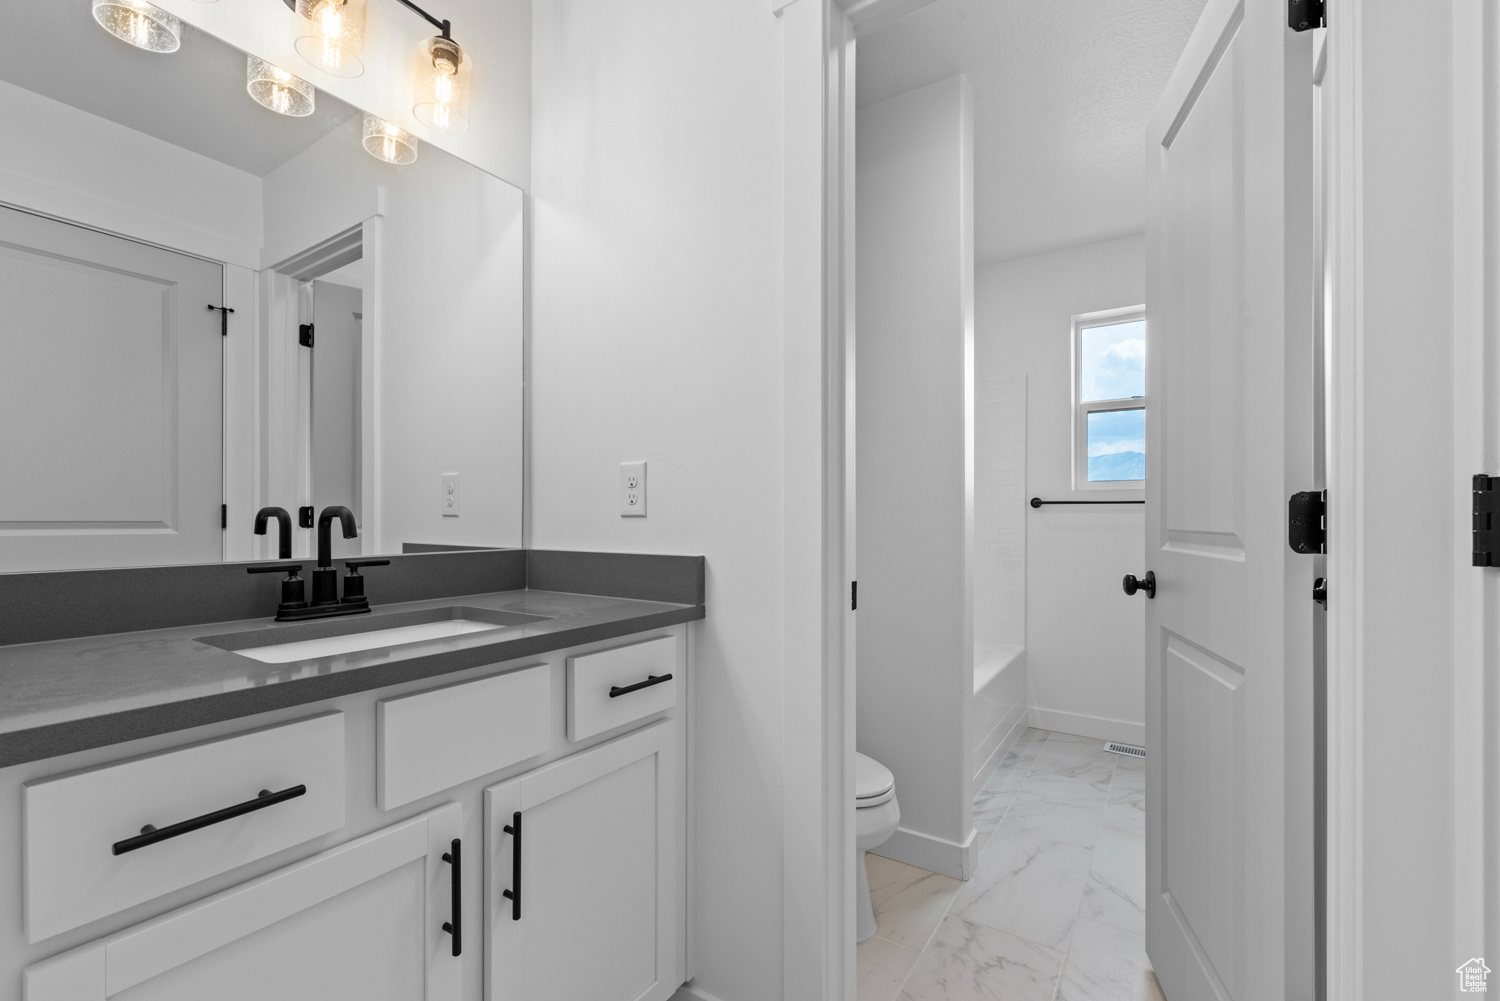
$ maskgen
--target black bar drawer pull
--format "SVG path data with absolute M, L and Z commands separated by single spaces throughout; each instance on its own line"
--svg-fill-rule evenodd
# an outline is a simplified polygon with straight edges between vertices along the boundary
M 451 842 L 450 852 L 442 854 L 442 859 L 451 865 L 451 922 L 443 922 L 442 929 L 452 935 L 452 944 L 451 953 L 453 957 L 460 957 L 462 948 L 461 929 L 461 839 L 454 838 Z
M 512 901 L 512 920 L 521 920 L 521 879 L 522 857 L 522 813 L 516 810 L 513 814 L 513 824 L 503 826 L 504 832 L 512 836 L 513 862 L 512 888 L 503 891 L 503 896 Z
M 307 786 L 301 784 L 275 793 L 262 789 L 256 798 L 216 811 L 162 828 L 157 828 L 149 824 L 143 827 L 140 834 L 114 843 L 111 851 L 116 856 L 132 851 L 253 812 L 304 795 L 307 791 Z
M 614 698 L 672 680 L 673 676 L 670 672 L 660 676 L 649 675 L 647 680 L 623 687 L 612 686 L 609 693 L 609 698 Z

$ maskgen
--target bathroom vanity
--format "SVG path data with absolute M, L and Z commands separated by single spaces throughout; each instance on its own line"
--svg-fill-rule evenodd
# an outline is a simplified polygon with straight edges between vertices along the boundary
M 0 810 L 15 821 L 0 828 L 0 995 L 35 1001 L 103 1001 L 107 998 L 326 999 L 667 999 L 689 976 L 687 740 L 691 622 L 704 616 L 701 561 L 688 560 L 697 592 L 666 601 L 527 588 L 381 605 L 368 615 L 316 623 L 216 622 L 0 647 Z
M 443 31 L 444 52 L 462 38 L 477 103 L 468 133 L 425 123 L 407 87 L 412 57 L 434 28 L 408 5 L 371 5 L 363 77 L 331 73 L 296 42 L 331 24 L 261 0 L 34 5 L 17 12 L 0 45 L 0 298 L 7 303 L 0 399 L 36 418 L 0 426 L 0 1000 L 41 1001 L 331 1001 L 665 1000 L 689 975 L 687 755 L 691 622 L 705 615 L 702 559 L 523 551 L 523 344 L 528 91 L 529 4 L 469 3 Z

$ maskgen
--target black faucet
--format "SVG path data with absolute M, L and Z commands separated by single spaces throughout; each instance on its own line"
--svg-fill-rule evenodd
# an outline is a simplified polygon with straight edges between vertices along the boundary
M 331 505 L 324 508 L 318 519 L 318 538 L 317 565 L 312 576 L 312 606 L 336 605 L 339 601 L 337 572 L 332 563 L 331 550 L 331 523 L 336 516 L 340 521 L 344 539 L 352 539 L 359 535 L 353 514 L 347 507 L 340 505 Z
M 346 506 L 332 505 L 323 510 L 318 520 L 318 563 L 312 575 L 312 602 L 303 601 L 303 580 L 297 575 L 303 565 L 283 563 L 247 567 L 249 573 L 288 572 L 288 577 L 282 583 L 282 601 L 277 610 L 276 621 L 294 621 L 367 612 L 370 607 L 364 592 L 364 577 L 358 571 L 364 567 L 388 565 L 389 559 L 365 560 L 345 560 L 347 572 L 343 599 L 339 598 L 337 573 L 331 557 L 331 524 L 336 517 L 339 521 L 345 538 L 357 538 L 358 532 L 353 513 Z M 257 517 L 257 531 L 262 534 L 267 520 L 274 514 L 282 526 L 282 560 L 289 558 L 289 515 L 281 508 L 265 508 Z
M 254 534 L 263 535 L 267 533 L 268 521 L 273 515 L 276 519 L 279 527 L 278 538 L 279 559 L 284 561 L 291 559 L 291 519 L 286 509 L 278 506 L 268 506 L 259 510 L 255 517 Z

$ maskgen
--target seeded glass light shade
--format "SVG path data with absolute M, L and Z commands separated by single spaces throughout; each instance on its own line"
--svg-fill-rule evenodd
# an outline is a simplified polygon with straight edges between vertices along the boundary
M 280 68 L 255 56 L 247 56 L 247 92 L 261 105 L 275 112 L 292 117 L 304 117 L 312 114 L 315 107 L 315 87 Z
M 181 24 L 178 18 L 143 0 L 92 0 L 92 13 L 98 24 L 117 37 L 140 48 L 159 53 L 176 52 L 180 46 Z
M 300 18 L 295 46 L 298 53 L 311 64 L 333 75 L 344 77 L 360 77 L 364 69 L 361 57 L 364 46 L 366 26 L 366 0 L 296 0 L 296 11 Z
M 383 161 L 398 165 L 410 164 L 417 159 L 419 142 L 416 137 L 395 125 L 367 112 L 364 116 L 363 135 L 363 147 L 373 156 Z
M 425 40 L 419 54 L 416 77 L 418 83 L 413 115 L 423 124 L 439 132 L 460 133 L 469 129 L 472 61 L 453 40 L 439 36 Z

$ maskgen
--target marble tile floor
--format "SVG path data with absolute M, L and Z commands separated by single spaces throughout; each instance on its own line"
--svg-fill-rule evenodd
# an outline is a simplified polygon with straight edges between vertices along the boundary
M 857 947 L 858 1001 L 1164 1001 L 1144 951 L 1144 761 L 1103 751 L 1103 741 L 1031 728 L 1021 737 L 975 797 L 974 822 L 981 845 L 974 878 L 964 882 L 871 854 L 866 859 L 878 924 L 876 936 Z

